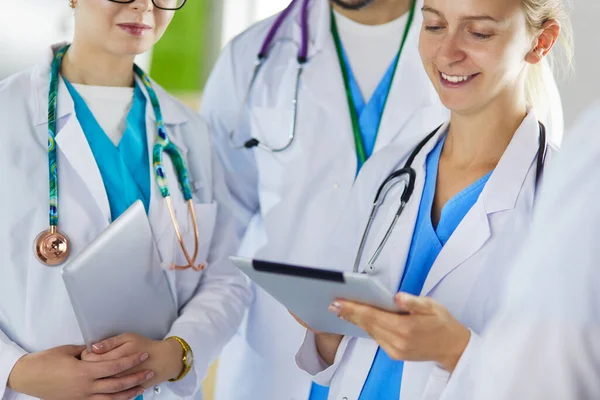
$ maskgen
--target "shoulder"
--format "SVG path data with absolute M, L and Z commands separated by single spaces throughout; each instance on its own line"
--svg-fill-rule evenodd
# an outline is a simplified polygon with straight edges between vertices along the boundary
M 175 123 L 184 123 L 197 133 L 203 135 L 208 134 L 208 125 L 205 120 L 198 111 L 196 111 L 163 88 L 161 85 L 152 80 L 152 85 L 159 99 L 166 124 L 169 124 L 169 120 Z
M 14 74 L 5 79 L 0 82 L 0 105 L 2 105 L 2 110 L 6 110 L 7 108 L 14 110 L 15 106 L 26 105 L 33 89 L 33 83 L 32 81 L 34 69 L 30 69 Z
M 277 14 L 254 24 L 228 42 L 224 48 L 215 66 L 213 72 L 227 71 L 236 74 L 243 74 L 252 71 L 256 59 L 262 45 L 271 27 L 279 14 Z M 285 30 L 285 26 L 291 22 L 289 17 L 282 22 L 281 30 Z
M 268 33 L 269 30 L 275 21 L 278 15 L 275 15 L 260 21 L 252 25 L 244 31 L 233 38 L 226 47 L 226 49 L 230 49 L 231 53 L 234 58 L 243 58 L 250 57 L 255 58 Z M 287 25 L 289 17 L 282 22 Z

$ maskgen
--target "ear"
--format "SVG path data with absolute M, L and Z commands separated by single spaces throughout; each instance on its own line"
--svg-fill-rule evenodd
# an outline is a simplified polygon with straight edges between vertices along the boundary
M 531 64 L 537 64 L 542 61 L 544 57 L 548 54 L 558 39 L 561 31 L 561 26 L 559 20 L 552 19 L 545 22 L 537 35 L 534 39 L 534 47 L 526 54 L 526 61 Z

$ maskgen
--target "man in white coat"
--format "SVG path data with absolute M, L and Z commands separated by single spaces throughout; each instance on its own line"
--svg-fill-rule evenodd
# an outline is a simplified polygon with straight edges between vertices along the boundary
M 247 227 L 240 251 L 242 255 L 297 264 L 320 265 L 318 249 L 327 243 L 346 203 L 361 165 L 370 155 L 393 143 L 402 145 L 398 160 L 407 155 L 423 137 L 443 123 L 448 116 L 423 69 L 417 47 L 421 21 L 421 1 L 397 0 L 294 0 L 271 42 L 263 46 L 271 28 L 278 20 L 278 15 L 255 25 L 234 39 L 224 50 L 209 80 L 204 95 L 202 113 L 211 126 L 215 144 L 228 172 L 228 185 L 241 210 L 239 217 Z M 217 400 L 307 400 L 311 390 L 311 380 L 295 364 L 295 353 L 303 339 L 304 330 L 289 314 L 287 310 L 260 288 L 255 287 L 255 298 L 239 331 L 220 358 L 216 395 Z M 303 28 L 307 28 L 307 56 L 299 82 L 297 115 L 293 119 L 293 104 Z M 551 138 L 556 144 L 562 135 L 562 113 L 556 90 L 551 96 L 555 111 L 549 129 Z M 256 147 L 239 149 L 235 147 L 252 139 L 271 147 L 285 147 L 295 119 L 295 135 L 286 151 L 270 152 Z M 268 48 L 266 59 L 247 97 L 260 47 Z M 307 24 L 303 24 L 303 9 L 307 10 Z M 367 157 L 361 157 L 361 146 L 365 148 Z
M 514 265 L 502 311 L 486 333 L 478 367 L 474 373 L 474 392 L 471 399 L 502 400 L 514 399 L 583 400 L 600 398 L 600 276 L 598 244 L 600 240 L 600 210 L 597 205 L 600 194 L 600 140 L 600 102 L 597 102 L 580 120 L 570 133 L 563 149 L 546 175 L 531 233 L 518 262 Z

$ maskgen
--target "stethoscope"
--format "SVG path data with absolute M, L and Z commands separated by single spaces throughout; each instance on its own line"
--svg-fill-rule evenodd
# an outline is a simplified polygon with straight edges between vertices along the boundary
M 402 192 L 400 196 L 400 204 L 383 238 L 372 256 L 367 263 L 366 267 L 363 271 L 363 274 L 374 270 L 374 265 L 384 248 L 407 204 L 412 196 L 414 189 L 416 177 L 416 173 L 412 166 L 414 160 L 422 149 L 437 132 L 441 128 L 438 127 L 421 141 L 413 151 L 402 168 L 391 173 L 378 188 L 366 226 L 361 239 L 353 267 L 353 272 L 358 274 L 360 263 L 368 236 L 374 220 L 380 207 L 384 202 L 389 191 L 399 183 L 404 182 L 405 184 Z M 539 145 L 537 154 L 536 169 L 536 186 L 539 181 L 543 168 L 547 143 L 545 126 L 539 121 Z
M 166 202 L 177 237 L 186 260 L 188 264 L 180 266 L 172 264 L 171 269 L 186 269 L 191 268 L 196 271 L 204 270 L 205 265 L 201 263 L 196 265 L 199 247 L 199 236 L 188 171 L 180 152 L 167 135 L 158 98 L 147 75 L 135 64 L 134 71 L 143 83 L 148 93 L 155 114 L 157 133 L 153 150 L 153 166 L 155 178 L 160 190 L 161 195 Z M 56 120 L 57 110 L 57 98 L 61 63 L 70 46 L 65 46 L 56 53 L 51 68 L 48 108 L 48 151 L 49 173 L 49 229 L 40 233 L 34 241 L 34 253 L 38 260 L 46 266 L 56 266 L 65 262 L 70 255 L 70 247 L 68 238 L 58 230 L 59 217 L 58 198 L 58 174 L 56 140 L 57 124 Z M 172 204 L 166 175 L 162 160 L 164 152 L 170 157 L 176 171 L 179 183 L 191 217 L 195 241 L 193 254 L 191 257 L 184 243 Z
M 229 142 L 230 146 L 236 149 L 241 149 L 245 148 L 250 149 L 257 147 L 268 152 L 276 153 L 281 152 L 290 147 L 294 140 L 296 135 L 298 99 L 300 78 L 307 60 L 308 48 L 308 10 L 309 0 L 302 0 L 301 11 L 301 44 L 297 56 L 297 69 L 295 83 L 294 96 L 292 102 L 292 116 L 291 123 L 286 143 L 280 147 L 271 146 L 254 138 L 252 138 L 240 144 L 234 141 L 236 127 L 239 126 L 245 109 L 247 105 L 259 72 L 265 63 L 267 59 L 271 44 L 272 44 L 278 31 L 298 0 L 292 0 L 290 4 L 279 15 L 271 27 L 261 47 L 254 65 L 254 71 L 245 95 L 238 111 L 235 124 L 229 134 Z

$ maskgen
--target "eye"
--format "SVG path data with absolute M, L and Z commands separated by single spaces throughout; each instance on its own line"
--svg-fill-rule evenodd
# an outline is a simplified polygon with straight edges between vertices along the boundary
M 433 33 L 437 33 L 441 31 L 444 28 L 441 26 L 437 26 L 431 25 L 429 26 L 425 26 L 425 31 Z
M 470 32 L 475 38 L 481 40 L 485 40 L 489 39 L 494 35 L 490 34 L 486 34 L 475 32 Z

